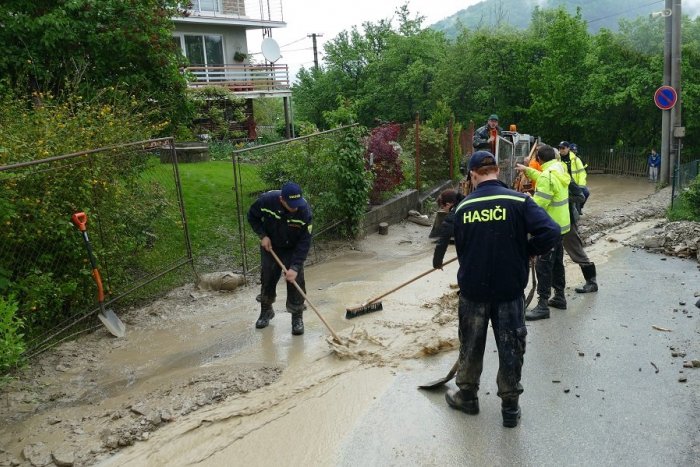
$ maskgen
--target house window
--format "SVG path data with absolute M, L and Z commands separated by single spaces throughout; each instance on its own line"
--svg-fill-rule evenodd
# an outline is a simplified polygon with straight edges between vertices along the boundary
M 223 37 L 219 35 L 194 35 L 186 34 L 181 36 L 175 36 L 175 40 L 179 41 L 180 47 L 192 67 L 216 67 L 224 65 Z M 223 70 L 208 70 L 193 70 L 199 80 L 210 81 L 218 81 L 224 79 L 224 74 Z
M 192 9 L 196 11 L 217 12 L 221 11 L 219 3 L 219 0 L 192 0 Z

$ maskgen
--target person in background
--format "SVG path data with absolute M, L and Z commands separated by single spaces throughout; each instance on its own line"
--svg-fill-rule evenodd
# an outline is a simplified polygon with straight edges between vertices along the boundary
M 560 227 L 560 235 L 553 249 L 537 257 L 535 269 L 538 282 L 537 286 L 538 302 L 534 308 L 526 312 L 525 319 L 530 320 L 548 319 L 550 315 L 548 303 L 553 283 L 565 284 L 565 271 L 563 261 L 563 236 L 571 229 L 568 202 L 568 187 L 571 179 L 563 164 L 557 160 L 555 149 L 548 145 L 540 145 L 536 151 L 537 162 L 541 164 L 541 172 L 521 164 L 516 164 L 516 169 L 525 172 L 528 178 L 536 182 L 536 188 L 533 198 L 537 205 L 543 208 Z
M 499 121 L 498 115 L 494 114 L 491 114 L 488 119 L 486 124 L 475 131 L 473 139 L 473 147 L 478 150 L 488 150 L 494 155 L 496 151 L 496 141 L 498 137 L 502 133 L 502 128 L 498 125 Z
M 439 206 L 441 210 L 448 213 L 441 223 L 436 234 L 437 238 L 433 259 L 433 268 L 437 269 L 441 269 L 446 251 L 450 241 L 454 235 L 454 213 L 457 206 L 464 197 L 454 189 L 446 189 L 442 191 L 437 200 Z
M 649 181 L 654 182 L 658 182 L 658 176 L 659 170 L 661 163 L 661 158 L 654 148 L 652 148 L 650 153 L 648 157 L 649 177 Z
M 286 268 L 287 293 L 286 308 L 291 314 L 292 335 L 300 335 L 304 333 L 303 312 L 305 308 L 304 298 L 292 283 L 294 280 L 305 293 L 304 264 L 311 244 L 312 218 L 311 208 L 302 195 L 302 191 L 299 185 L 293 182 L 288 182 L 283 185 L 281 190 L 274 190 L 264 193 L 253 203 L 247 214 L 248 222 L 260 239 L 261 263 L 261 292 L 260 296 L 261 312 L 255 326 L 259 329 L 266 328 L 275 314 L 272 305 L 275 301 L 277 284 L 283 271 L 270 252 L 274 251 Z
M 566 141 L 561 141 L 558 148 L 561 156 L 561 161 L 566 165 L 569 175 L 582 191 L 584 196 L 584 200 L 582 204 L 578 205 L 578 213 L 583 214 L 582 209 L 590 194 L 590 192 L 587 186 L 587 173 L 585 169 L 585 166 L 581 160 L 571 148 L 571 144 Z M 577 150 L 577 146 L 573 143 L 573 147 Z
M 499 356 L 499 366 L 497 375 L 498 395 L 501 399 L 502 424 L 506 427 L 516 427 L 521 414 L 518 397 L 524 391 L 520 382 L 525 350 L 527 330 L 524 319 L 524 290 L 528 281 L 529 257 L 546 253 L 559 241 L 560 228 L 543 209 L 538 206 L 530 196 L 510 189 L 498 179 L 499 169 L 494 155 L 486 151 L 476 151 L 468 162 L 468 173 L 476 188 L 458 204 L 454 214 L 454 234 L 459 266 L 457 277 L 460 290 L 458 310 L 460 351 L 456 380 L 458 390 L 449 390 L 445 396 L 448 406 L 472 415 L 479 413 L 478 393 L 489 321 L 491 322 Z

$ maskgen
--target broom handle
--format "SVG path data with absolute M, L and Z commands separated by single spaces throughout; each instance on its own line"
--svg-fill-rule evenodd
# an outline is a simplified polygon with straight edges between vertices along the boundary
M 291 282 L 297 290 L 306 301 L 310 305 L 312 309 L 327 328 L 336 342 L 341 343 L 343 342 L 333 329 L 323 317 L 313 304 L 309 300 L 304 292 L 295 280 Z M 281 268 L 284 274 L 286 275 L 287 270 L 284 265 L 274 251 L 270 248 L 269 252 Z
M 374 303 L 388 295 L 409 284 L 437 270 L 436 268 L 432 268 L 424 272 L 417 276 L 382 294 L 373 298 L 366 302 L 363 306 L 366 306 Z M 459 258 L 455 257 L 443 263 L 443 266 L 453 262 Z

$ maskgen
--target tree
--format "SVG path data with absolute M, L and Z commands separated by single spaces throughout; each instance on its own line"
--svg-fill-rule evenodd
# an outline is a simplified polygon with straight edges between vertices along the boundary
M 180 115 L 186 112 L 184 95 L 186 80 L 179 70 L 179 58 L 172 40 L 172 17 L 178 14 L 179 0 L 5 0 L 0 6 L 0 16 L 3 22 L 0 28 L 0 41 L 3 45 L 3 53 L 0 57 L 0 75 L 5 77 L 12 87 L 19 87 L 26 95 L 34 95 L 35 99 L 43 93 L 51 93 L 58 96 L 73 92 L 89 97 L 106 92 L 129 95 L 158 108 L 162 119 Z

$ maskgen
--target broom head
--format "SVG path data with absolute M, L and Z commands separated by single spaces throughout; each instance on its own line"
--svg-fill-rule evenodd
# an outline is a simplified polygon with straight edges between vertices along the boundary
M 350 319 L 366 314 L 373 312 L 382 310 L 383 309 L 381 301 L 368 304 L 359 306 L 354 308 L 346 308 L 346 314 L 345 318 Z

